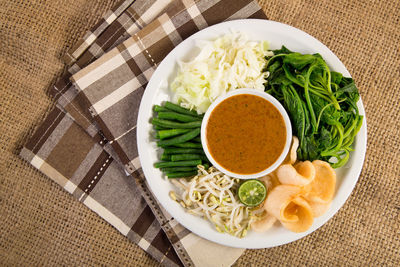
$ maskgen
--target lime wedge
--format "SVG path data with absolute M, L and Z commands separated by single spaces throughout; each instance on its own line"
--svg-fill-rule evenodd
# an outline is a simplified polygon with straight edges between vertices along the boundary
M 238 195 L 240 200 L 243 204 L 247 206 L 252 207 L 256 206 L 262 203 L 266 197 L 267 191 L 267 190 L 264 184 L 260 181 L 255 179 L 251 179 L 246 181 L 241 184 L 238 190 Z

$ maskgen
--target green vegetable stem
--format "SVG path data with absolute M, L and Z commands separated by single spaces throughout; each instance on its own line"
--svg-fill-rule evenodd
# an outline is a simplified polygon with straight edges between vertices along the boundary
M 188 148 L 179 148 L 167 147 L 164 149 L 164 153 L 169 154 L 204 154 L 204 151 L 202 149 Z
M 173 145 L 176 147 L 185 148 L 202 148 L 202 144 L 200 143 L 185 142 L 185 143 L 177 144 Z
M 173 178 L 177 178 L 188 177 L 197 175 L 197 170 L 192 170 L 194 171 L 180 172 L 167 172 L 166 174 L 169 179 Z
M 197 128 L 201 127 L 201 121 L 186 122 L 184 123 L 176 122 L 168 120 L 158 119 L 159 118 L 154 118 L 153 117 L 152 122 L 154 125 L 166 128 L 186 129 L 191 128 Z
M 199 116 L 196 111 L 192 110 L 189 110 L 182 107 L 176 104 L 170 103 L 172 102 L 167 101 L 166 103 L 165 101 L 165 108 L 166 108 L 173 111 L 183 114 L 195 116 Z
M 171 155 L 169 155 L 164 152 L 161 157 L 161 160 L 164 161 L 171 161 Z
M 158 105 L 154 105 L 153 110 L 156 112 L 169 112 L 170 110 L 164 107 Z
M 194 166 L 201 165 L 201 160 L 199 159 L 195 160 L 179 161 L 173 162 L 171 161 L 161 162 L 156 163 L 153 165 L 157 168 L 173 167 L 188 166 Z
M 157 142 L 157 145 L 162 147 L 163 146 L 168 146 L 183 143 L 192 139 L 196 136 L 200 134 L 200 128 L 196 128 L 182 135 L 168 139 L 162 140 Z
M 196 111 L 186 109 L 170 102 L 166 102 L 164 106 L 156 105 L 153 108 L 155 116 L 152 118 L 151 122 L 156 130 L 157 145 L 164 150 L 160 158 L 162 161 L 154 164 L 155 167 L 160 169 L 169 178 L 174 178 L 189 177 L 197 174 L 197 165 L 203 165 L 207 170 L 210 164 L 202 148 L 201 140 L 199 136 L 201 129 L 203 115 L 198 115 Z
M 200 159 L 204 161 L 207 161 L 207 157 L 205 155 L 195 154 L 173 154 L 175 155 L 171 155 L 171 160 L 175 162 L 176 161 L 180 161 L 191 160 Z
M 162 171 L 166 173 L 171 172 L 183 172 L 197 170 L 197 167 L 193 167 L 189 166 L 187 167 L 169 167 L 161 168 L 161 172 Z
M 156 137 L 162 140 L 170 137 L 178 135 L 189 132 L 191 130 L 189 129 L 164 129 L 166 130 L 162 130 L 158 131 Z
M 201 139 L 199 135 L 198 137 L 193 138 L 191 141 L 201 143 Z
M 199 117 L 196 117 L 188 115 L 178 113 L 174 112 L 159 112 L 158 114 L 158 118 L 163 119 L 170 119 L 179 121 L 184 122 L 188 122 L 199 121 L 203 120 Z

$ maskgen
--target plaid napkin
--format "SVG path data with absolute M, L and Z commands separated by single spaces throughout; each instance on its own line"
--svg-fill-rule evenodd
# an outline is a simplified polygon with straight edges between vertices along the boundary
M 156 17 L 162 13 L 172 0 L 165 0 L 161 1 L 151 0 L 124 0 L 119 3 L 102 18 L 91 31 L 88 32 L 64 57 L 64 61 L 70 66 L 65 74 L 54 85 L 50 87 L 49 93 L 54 99 L 58 100 L 59 107 L 66 110 L 75 120 L 80 125 L 92 136 L 98 132 L 98 128 L 93 123 L 93 119 L 87 109 L 83 99 L 70 81 L 71 75 L 75 73 L 104 54 L 108 50 L 114 47 L 134 34 L 145 26 Z
M 86 66 L 87 59 L 92 57 L 96 58 L 100 56 L 111 46 L 120 40 L 127 39 L 130 35 L 143 27 L 160 14 L 161 12 L 172 0 L 165 0 L 161 1 L 151 0 L 147 1 L 139 0 L 122 0 L 106 13 L 103 17 L 93 28 L 93 30 L 87 32 L 83 38 L 68 52 L 64 56 L 64 60 L 66 64 L 70 65 L 73 63 L 77 62 L 78 66 Z
M 157 260 L 166 265 L 211 265 L 230 265 L 240 256 L 243 250 L 224 247 L 202 239 L 186 230 L 161 208 L 149 191 L 145 182 L 138 158 L 135 139 L 136 135 L 135 125 L 138 107 L 144 89 L 156 66 L 173 47 L 198 30 L 221 21 L 240 18 L 266 18 L 256 2 L 250 1 L 178 1 L 122 1 L 105 16 L 78 44 L 65 58 L 67 63 L 72 64 L 65 75 L 51 88 L 50 93 L 57 101 L 57 106 L 38 129 L 21 153 L 24 158 L 105 219 L 121 232 L 148 252 Z M 131 177 L 126 177 L 122 165 L 136 180 L 136 186 Z M 88 67 L 80 70 L 98 57 L 102 57 Z M 75 82 L 76 88 L 70 81 L 70 76 L 76 73 L 71 80 Z M 163 14 L 152 22 L 161 12 Z M 143 199 L 137 192 L 142 193 Z
M 204 0 L 199 2 L 187 1 L 174 1 L 175 6 L 160 16 L 143 29 L 87 67 L 72 76 L 71 80 L 83 96 L 95 121 L 129 173 L 139 179 L 141 170 L 136 143 L 131 141 L 136 139 L 136 121 L 140 101 L 147 83 L 157 66 L 168 53 L 185 38 L 210 25 L 230 19 L 247 18 L 266 18 L 256 2 L 246 0 L 233 2 L 229 0 L 209 1 Z
M 71 117 L 59 108 L 55 108 L 46 118 L 19 154 L 36 168 L 56 182 L 80 201 L 107 221 L 123 234 L 149 253 L 158 261 L 167 266 L 177 266 L 182 264 L 180 260 L 153 213 L 142 196 L 140 190 L 131 177 L 125 175 L 123 168 L 102 148 L 103 138 L 98 135 L 91 137 L 83 131 L 81 127 L 76 124 Z

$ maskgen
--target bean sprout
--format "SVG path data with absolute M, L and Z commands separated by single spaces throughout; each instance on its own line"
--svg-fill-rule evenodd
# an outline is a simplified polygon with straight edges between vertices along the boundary
M 191 214 L 204 217 L 213 223 L 218 232 L 226 232 L 234 236 L 241 238 L 246 235 L 251 223 L 255 218 L 251 215 L 254 208 L 247 207 L 241 203 L 236 195 L 239 185 L 239 180 L 228 176 L 220 172 L 213 167 L 205 170 L 203 166 L 198 166 L 198 175 L 190 180 L 183 179 L 173 180 L 173 183 L 176 187 L 177 191 L 170 191 L 170 197 L 179 203 Z

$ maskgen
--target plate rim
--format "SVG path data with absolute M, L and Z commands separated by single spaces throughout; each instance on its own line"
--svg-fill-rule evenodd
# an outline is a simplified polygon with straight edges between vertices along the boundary
M 231 247 L 253 249 L 268 248 L 291 243 L 304 237 L 315 231 L 324 225 L 337 214 L 338 210 L 343 206 L 352 193 L 359 178 L 363 167 L 366 154 L 367 138 L 367 122 L 365 110 L 361 97 L 357 103 L 360 112 L 364 117 L 362 128 L 357 135 L 356 142 L 361 142 L 360 147 L 361 156 L 355 169 L 352 176 L 355 176 L 348 185 L 350 189 L 345 190 L 345 192 L 340 191 L 341 195 L 335 207 L 330 206 L 329 217 L 315 227 L 311 227 L 308 231 L 299 234 L 293 233 L 293 237 L 289 240 L 283 241 L 273 242 L 269 245 L 261 244 L 252 244 L 242 245 L 233 243 L 229 243 L 223 240 L 220 240 L 206 236 L 201 232 L 197 231 L 196 227 L 188 224 L 181 218 L 185 216 L 173 216 L 174 213 L 172 207 L 163 204 L 161 196 L 157 196 L 154 181 L 148 178 L 149 176 L 148 164 L 143 158 L 144 144 L 140 140 L 145 140 L 144 133 L 140 131 L 142 123 L 149 123 L 140 116 L 147 107 L 144 100 L 151 97 L 150 92 L 147 88 L 151 88 L 155 82 L 156 75 L 168 58 L 188 42 L 190 42 L 205 31 L 211 31 L 216 28 L 232 24 L 241 23 L 256 24 L 260 23 L 271 24 L 263 26 L 275 26 L 287 28 L 290 31 L 294 31 L 317 44 L 332 56 L 335 60 L 339 62 L 346 71 L 345 75 L 351 77 L 351 76 L 344 64 L 327 46 L 317 39 L 309 34 L 297 28 L 283 23 L 270 20 L 256 19 L 241 19 L 223 22 L 210 26 L 199 31 L 190 36 L 180 43 L 172 50 L 168 54 L 157 67 L 149 81 L 142 97 L 138 113 L 137 130 L 137 143 L 139 158 L 145 178 L 153 194 L 161 206 L 184 227 L 203 238 L 219 244 Z M 335 199 L 338 197 L 339 189 L 338 187 L 335 193 Z M 194 216 L 189 214 L 184 211 L 186 215 Z M 243 240 L 247 238 L 241 239 L 237 238 L 239 240 Z M 213 230 L 210 224 L 210 229 Z M 153 167 L 151 162 L 151 167 Z

